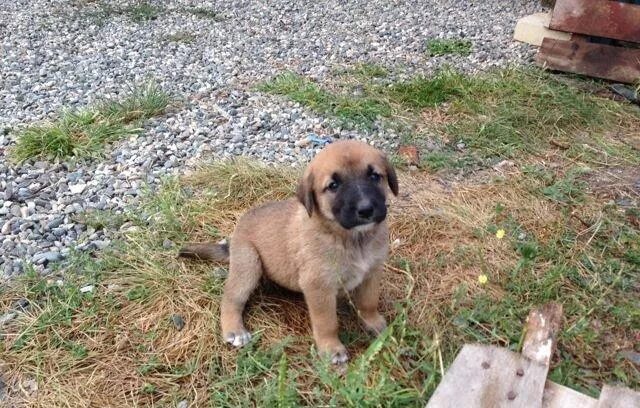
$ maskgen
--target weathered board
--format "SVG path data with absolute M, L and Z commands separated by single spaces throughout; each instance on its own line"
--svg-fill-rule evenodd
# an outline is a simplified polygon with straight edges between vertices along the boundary
M 562 325 L 563 309 L 560 303 L 550 302 L 529 312 L 525 326 L 525 334 L 522 351 L 523 356 L 544 365 L 548 366 L 555 350 L 556 342 L 556 337 Z
M 542 404 L 542 408 L 598 408 L 598 400 L 569 388 L 550 381 L 546 381 Z
M 636 408 L 640 407 L 640 393 L 633 391 L 628 388 L 615 387 L 607 385 L 605 385 L 602 390 L 598 403 L 597 408 Z
M 550 13 L 546 12 L 547 13 L 538 13 L 526 16 L 518 20 L 515 28 L 513 37 L 515 40 L 537 46 L 541 45 L 544 38 L 553 38 L 561 40 L 567 40 L 571 39 L 572 34 L 560 31 L 552 30 L 548 28 L 551 17 Z
M 536 56 L 536 61 L 539 65 L 550 69 L 580 74 L 627 83 L 634 83 L 640 76 L 640 49 L 625 48 L 579 41 L 562 41 L 549 38 L 545 38 Z
M 549 27 L 554 30 L 576 33 L 640 43 L 640 6 L 634 4 L 608 0 L 557 0 L 553 10 L 551 21 Z
M 548 367 L 528 359 L 519 354 L 499 347 L 470 344 L 464 346 L 450 367 L 428 403 L 426 408 L 499 408 L 503 407 L 516 408 L 531 408 L 542 407 L 542 401 Z

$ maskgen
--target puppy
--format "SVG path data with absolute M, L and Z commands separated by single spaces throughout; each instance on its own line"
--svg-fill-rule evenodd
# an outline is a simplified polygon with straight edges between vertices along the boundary
M 398 181 L 395 171 L 383 153 L 367 144 L 359 141 L 339 141 L 329 145 L 318 153 L 306 169 L 297 187 L 297 198 L 276 202 L 271 202 L 250 210 L 239 219 L 229 244 L 193 244 L 185 246 L 180 252 L 180 256 L 229 262 L 230 266 L 221 304 L 221 327 L 224 340 L 238 348 L 251 340 L 250 332 L 245 328 L 242 316 L 245 304 L 263 276 L 290 290 L 302 292 L 308 306 L 314 339 L 320 353 L 330 356 L 335 364 L 346 363 L 348 356 L 345 348 L 338 338 L 337 297 L 350 295 L 366 328 L 376 334 L 386 327 L 386 320 L 378 311 L 381 273 L 388 254 L 387 199 L 389 192 L 398 195 Z

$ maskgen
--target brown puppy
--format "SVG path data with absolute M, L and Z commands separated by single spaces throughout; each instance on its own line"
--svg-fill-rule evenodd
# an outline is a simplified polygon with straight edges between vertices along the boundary
M 222 333 L 226 342 L 239 347 L 249 342 L 251 335 L 244 325 L 242 315 L 246 302 L 263 275 L 285 288 L 303 293 L 309 309 L 314 339 L 320 353 L 331 355 L 333 363 L 344 363 L 348 359 L 346 350 L 339 340 L 336 306 L 338 297 L 350 293 L 366 328 L 377 334 L 386 327 L 386 319 L 377 311 L 382 270 L 388 254 L 388 239 L 386 199 L 389 191 L 397 196 L 398 184 L 396 173 L 382 152 L 365 143 L 356 141 L 340 141 L 331 144 L 319 152 L 306 169 L 297 187 L 297 199 L 268 203 L 250 210 L 241 217 L 230 239 L 230 244 L 191 244 L 181 250 L 181 256 L 231 262 L 221 304 L 221 319 Z

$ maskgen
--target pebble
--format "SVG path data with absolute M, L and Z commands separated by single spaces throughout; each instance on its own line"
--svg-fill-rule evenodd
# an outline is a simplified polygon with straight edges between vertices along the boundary
M 0 327 L 2 327 L 8 323 L 16 317 L 17 317 L 17 312 L 8 312 L 0 316 Z
M 175 328 L 179 331 L 180 331 L 184 328 L 185 324 L 183 317 L 177 314 L 175 314 L 171 316 L 172 323 L 173 323 Z
M 81 287 L 80 290 L 81 293 L 88 293 L 93 292 L 95 288 L 94 285 L 86 285 L 88 286 Z
M 62 260 L 62 256 L 59 252 L 49 251 L 47 252 L 43 252 L 34 254 L 32 258 L 33 263 L 38 264 L 36 265 L 42 264 L 46 262 L 54 262 Z

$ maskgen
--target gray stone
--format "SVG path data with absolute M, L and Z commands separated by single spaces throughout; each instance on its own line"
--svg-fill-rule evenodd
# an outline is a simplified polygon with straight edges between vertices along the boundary
M 54 262 L 58 261 L 62 259 L 62 255 L 58 252 L 52 251 L 48 251 L 50 252 L 43 252 L 35 254 L 32 259 L 33 263 L 40 265 L 40 264 L 44 264 L 46 262 Z

